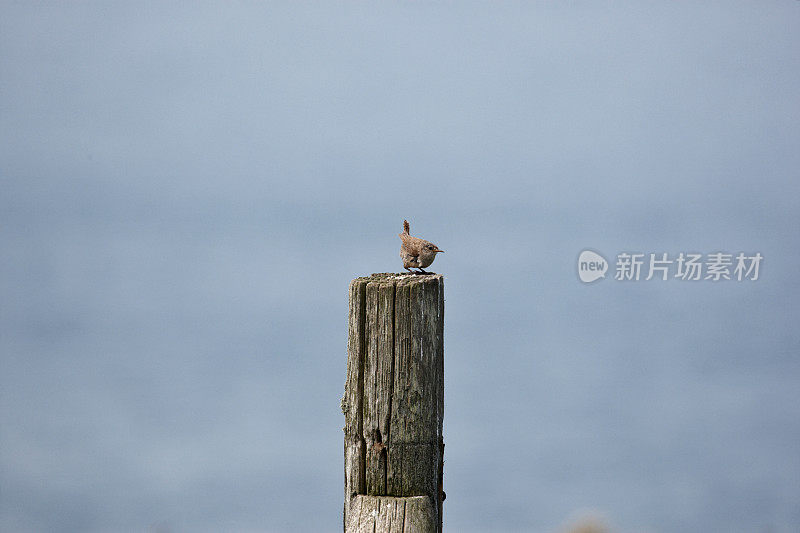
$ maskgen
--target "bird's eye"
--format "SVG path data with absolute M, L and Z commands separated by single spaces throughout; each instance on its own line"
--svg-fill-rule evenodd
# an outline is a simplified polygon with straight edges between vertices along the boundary
M 427 247 L 429 250 L 433 250 L 433 246 L 429 246 Z

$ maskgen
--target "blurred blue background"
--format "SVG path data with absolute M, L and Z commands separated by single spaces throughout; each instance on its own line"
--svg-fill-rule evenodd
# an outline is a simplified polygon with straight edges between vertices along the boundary
M 798 328 L 800 189 L 800 2 L 647 3 L 345 3 L 5 2 L 0 5 L 0 387 L 0 530 L 9 532 L 244 531 L 339 531 L 343 498 L 341 397 L 346 370 L 347 283 L 358 275 L 402 269 L 397 255 L 402 221 L 446 251 L 432 267 L 446 276 L 445 530 L 463 532 L 557 532 L 573 513 L 590 508 L 618 532 L 784 532 L 800 528 L 800 334 Z M 760 252 L 764 257 L 758 282 L 578 281 L 575 260 L 582 248 L 596 249 L 612 261 L 618 252 Z

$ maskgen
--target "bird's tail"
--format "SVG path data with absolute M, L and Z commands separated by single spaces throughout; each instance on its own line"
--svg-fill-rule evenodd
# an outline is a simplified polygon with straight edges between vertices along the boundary
M 408 235 L 409 233 L 410 235 L 410 226 L 407 220 L 404 220 L 403 223 L 403 233 Z

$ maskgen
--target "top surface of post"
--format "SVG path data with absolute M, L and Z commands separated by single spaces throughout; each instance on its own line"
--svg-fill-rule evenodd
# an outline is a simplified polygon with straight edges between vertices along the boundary
M 356 278 L 352 281 L 383 282 L 390 282 L 395 283 L 400 281 L 413 282 L 422 282 L 434 280 L 441 280 L 445 277 L 441 274 L 432 273 L 422 274 L 400 273 L 374 273 L 369 276 L 364 276 Z

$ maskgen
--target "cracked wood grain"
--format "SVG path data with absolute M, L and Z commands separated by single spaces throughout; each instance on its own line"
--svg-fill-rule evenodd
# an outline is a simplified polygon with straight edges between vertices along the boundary
M 365 496 L 401 499 L 424 496 L 430 504 L 431 530 L 415 525 L 403 531 L 441 531 L 442 495 L 444 380 L 443 324 L 444 314 L 443 275 L 424 275 L 374 274 L 370 277 L 354 279 L 350 285 L 349 327 L 347 375 L 342 407 L 345 417 L 345 490 L 344 523 L 346 532 L 358 531 L 364 502 L 369 501 L 380 516 L 385 516 L 377 505 L 390 506 L 391 500 L 364 500 Z M 374 533 L 395 531 L 396 518 L 375 520 Z

